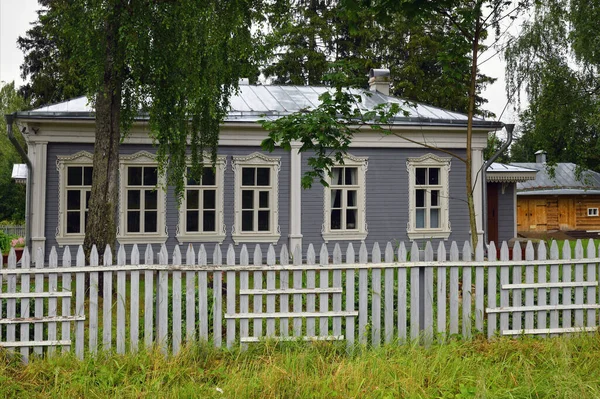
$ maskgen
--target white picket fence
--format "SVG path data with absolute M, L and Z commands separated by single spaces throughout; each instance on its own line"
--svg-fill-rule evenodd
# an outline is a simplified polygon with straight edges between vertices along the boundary
M 128 264 L 124 247 L 119 247 L 114 265 L 111 249 L 106 248 L 102 267 L 95 247 L 87 264 L 81 247 L 77 250 L 74 263 L 69 247 L 64 248 L 60 265 L 56 249 L 52 248 L 47 266 L 40 250 L 33 263 L 27 248 L 18 266 L 14 252 L 9 255 L 8 267 L 0 263 L 0 346 L 19 351 L 26 362 L 32 350 L 35 354 L 51 353 L 58 347 L 64 351 L 73 350 L 79 358 L 105 350 L 121 353 L 157 346 L 165 353 L 178 353 L 183 345 L 199 340 L 210 341 L 217 347 L 249 344 L 268 338 L 282 340 L 345 340 L 350 348 L 357 344 L 377 345 L 419 340 L 426 344 L 453 336 L 472 337 L 474 332 L 489 336 L 533 334 L 542 336 L 597 329 L 599 302 L 598 278 L 600 263 L 594 243 L 590 239 L 585 256 L 581 241 L 577 241 L 573 260 L 569 243 L 565 242 L 560 260 L 556 241 L 551 246 L 549 260 L 544 242 L 540 243 L 536 254 L 530 241 L 525 248 L 526 260 L 521 261 L 521 247 L 516 243 L 511 261 L 506 243 L 502 244 L 498 262 L 494 243 L 488 248 L 489 259 L 485 259 L 482 244 L 476 249 L 474 261 L 469 243 L 465 243 L 461 253 L 454 241 L 448 253 L 442 241 L 435 252 L 430 242 L 421 252 L 414 242 L 409 253 L 402 242 L 395 250 L 389 242 L 383 252 L 376 243 L 369 254 L 364 243 L 358 251 L 358 260 L 353 246 L 349 243 L 344 254 L 338 244 L 330 256 L 325 245 L 321 248 L 318 258 L 311 244 L 304 259 L 298 247 L 291 258 L 286 247 L 282 247 L 278 261 L 273 247 L 269 246 L 265 258 L 260 246 L 255 247 L 251 262 L 248 247 L 228 247 L 224 262 L 220 246 L 215 246 L 210 264 L 205 246 L 188 247 L 184 259 L 176 246 L 170 262 L 165 246 L 159 252 L 157 265 L 152 247 L 147 244 L 142 262 L 137 245 L 132 248 Z

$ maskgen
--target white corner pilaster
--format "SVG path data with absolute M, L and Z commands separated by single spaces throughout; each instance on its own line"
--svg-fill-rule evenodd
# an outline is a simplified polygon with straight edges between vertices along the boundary
M 302 217 L 302 205 L 301 201 L 302 189 L 301 179 L 302 179 L 301 163 L 302 157 L 299 151 L 301 144 L 296 142 L 291 144 L 290 159 L 290 186 L 289 193 L 290 197 L 289 206 L 289 250 L 290 254 L 294 253 L 295 248 L 299 245 L 302 249 Z
M 484 162 L 483 159 L 483 150 L 479 148 L 474 148 L 471 153 L 472 155 L 472 159 L 471 170 L 473 182 L 473 197 L 476 220 L 478 240 L 479 241 L 483 240 L 483 204 L 482 193 L 483 175 L 482 170 Z
M 31 188 L 32 192 L 30 210 L 31 214 L 30 218 L 31 230 L 31 253 L 33 258 L 40 248 L 45 254 L 45 209 L 47 166 L 47 142 L 31 143 L 28 147 L 28 155 L 32 162 L 33 170 L 33 180 Z

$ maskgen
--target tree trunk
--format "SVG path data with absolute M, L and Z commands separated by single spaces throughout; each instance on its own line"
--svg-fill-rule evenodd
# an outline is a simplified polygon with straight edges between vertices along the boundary
M 120 135 L 121 101 L 121 92 L 123 68 L 121 61 L 118 36 L 121 4 L 117 1 L 112 14 L 105 20 L 106 46 L 106 53 L 102 85 L 96 97 L 96 125 L 93 164 L 93 177 L 84 245 L 84 251 L 88 260 L 93 244 L 97 247 L 100 257 L 100 264 L 102 264 L 104 251 L 107 245 L 111 246 L 114 255 L 114 246 L 116 241 L 119 182 L 119 157 Z

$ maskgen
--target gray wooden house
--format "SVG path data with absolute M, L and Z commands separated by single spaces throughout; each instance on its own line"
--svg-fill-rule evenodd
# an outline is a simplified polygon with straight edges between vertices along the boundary
M 271 153 L 262 150 L 260 144 L 267 134 L 257 121 L 266 118 L 275 118 L 318 105 L 318 96 L 329 89 L 325 87 L 243 85 L 231 101 L 231 110 L 221 127 L 217 166 L 214 172 L 207 170 L 202 182 L 187 181 L 185 198 L 179 210 L 172 190 L 156 190 L 157 170 L 147 120 L 143 115 L 137 118 L 120 151 L 120 196 L 117 240 L 119 244 L 166 244 L 170 251 L 177 245 L 204 243 L 210 251 L 213 244 L 286 244 L 290 247 L 351 242 L 361 243 L 438 240 L 468 240 L 470 236 L 465 184 L 465 164 L 443 152 L 424 147 L 414 142 L 421 142 L 466 156 L 467 115 L 422 104 L 407 106 L 403 100 L 389 95 L 388 79 L 371 78 L 369 90 L 355 90 L 362 98 L 362 107 L 369 109 L 381 103 L 398 103 L 409 112 L 393 119 L 393 135 L 382 135 L 367 128 L 356 135 L 344 164 L 334 168 L 328 189 L 318 184 L 307 190 L 301 189 L 301 176 L 308 168 L 306 154 L 278 149 Z M 65 102 L 15 114 L 28 146 L 28 156 L 32 165 L 30 228 L 33 248 L 43 248 L 48 254 L 50 247 L 81 244 L 84 238 L 86 207 L 90 192 L 94 135 L 94 112 L 84 97 Z M 473 174 L 477 179 L 474 191 L 479 234 L 482 235 L 482 209 L 481 170 L 488 133 L 502 128 L 503 123 L 475 118 L 472 144 Z

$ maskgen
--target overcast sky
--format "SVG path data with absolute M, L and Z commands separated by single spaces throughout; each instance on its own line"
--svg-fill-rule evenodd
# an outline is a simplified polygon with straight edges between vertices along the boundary
M 36 11 L 38 7 L 37 0 L 0 0 L 0 81 L 8 82 L 15 81 L 18 88 L 23 82 L 20 76 L 20 66 L 23 60 L 23 56 L 16 44 L 17 37 L 24 35 L 32 22 L 36 20 L 37 16 Z M 487 88 L 483 95 L 489 102 L 485 108 L 500 116 L 507 102 L 504 81 L 504 63 L 499 53 L 481 66 L 482 72 L 490 76 L 498 79 L 496 83 Z M 516 122 L 516 116 L 509 104 L 502 117 L 503 122 Z M 490 48 L 482 57 L 482 61 L 495 54 L 496 50 Z M 509 29 L 512 34 L 517 33 L 519 28 L 516 23 Z

